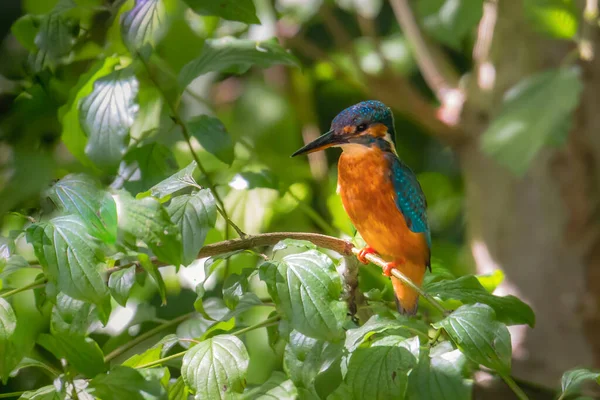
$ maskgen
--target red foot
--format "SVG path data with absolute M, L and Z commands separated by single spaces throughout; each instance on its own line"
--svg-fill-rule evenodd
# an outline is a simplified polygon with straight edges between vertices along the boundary
M 390 262 L 386 264 L 386 265 L 383 269 L 383 275 L 388 276 L 386 277 L 391 277 L 391 271 L 398 266 L 396 262 Z
M 357 255 L 357 259 L 362 263 L 365 264 L 369 264 L 369 261 L 364 257 L 368 254 L 376 254 L 376 251 L 371 247 L 367 245 L 361 249 Z

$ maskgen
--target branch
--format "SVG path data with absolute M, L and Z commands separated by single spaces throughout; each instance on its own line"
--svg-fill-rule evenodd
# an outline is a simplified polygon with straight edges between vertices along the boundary
M 425 80 L 440 102 L 442 106 L 438 117 L 450 125 L 457 125 L 465 98 L 463 91 L 459 88 L 458 81 L 458 75 L 443 55 L 440 50 L 433 46 L 433 44 L 424 37 L 419 28 L 407 0 L 390 0 L 394 13 L 399 24 L 414 50 L 418 65 Z

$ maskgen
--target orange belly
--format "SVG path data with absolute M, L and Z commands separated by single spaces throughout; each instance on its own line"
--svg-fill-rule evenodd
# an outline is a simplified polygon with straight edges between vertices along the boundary
M 371 147 L 355 151 L 345 151 L 340 158 L 338 168 L 338 182 L 340 194 L 344 207 L 352 222 L 367 244 L 377 251 L 385 259 L 397 261 L 405 261 L 422 266 L 424 271 L 428 258 L 429 251 L 424 234 L 412 232 L 408 227 L 403 215 L 396 205 L 394 189 L 389 178 L 388 165 L 380 149 Z

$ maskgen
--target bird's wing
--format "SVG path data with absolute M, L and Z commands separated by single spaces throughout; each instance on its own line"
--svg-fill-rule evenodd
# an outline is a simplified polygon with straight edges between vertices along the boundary
M 425 234 L 428 246 L 431 248 L 431 237 L 426 214 L 427 203 L 425 196 L 415 175 L 410 168 L 401 161 L 398 157 L 393 154 L 387 155 L 390 165 L 390 176 L 395 192 L 395 201 L 398 208 L 402 213 L 406 221 L 408 227 L 412 232 Z

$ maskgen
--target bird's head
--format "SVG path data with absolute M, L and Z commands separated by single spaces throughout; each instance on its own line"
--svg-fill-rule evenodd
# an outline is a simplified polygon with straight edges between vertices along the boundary
M 381 102 L 373 100 L 369 100 L 354 105 L 344 110 L 337 115 L 332 122 L 330 130 L 312 142 L 295 152 L 292 156 L 306 154 L 336 146 L 351 148 L 358 146 L 376 146 L 389 151 L 395 151 L 394 140 L 395 136 L 393 116 L 390 108 Z

